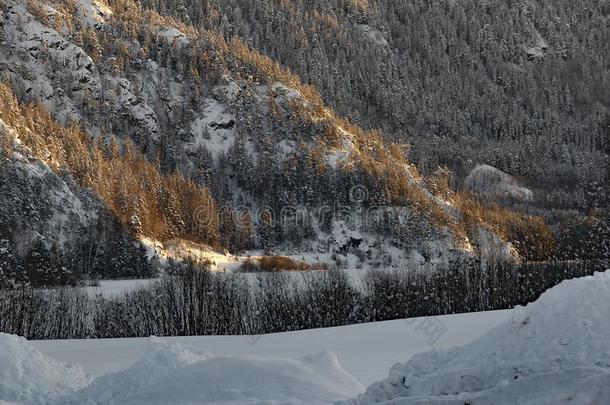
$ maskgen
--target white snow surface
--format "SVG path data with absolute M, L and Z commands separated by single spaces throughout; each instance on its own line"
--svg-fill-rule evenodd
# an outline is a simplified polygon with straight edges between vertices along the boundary
M 54 360 L 43 354 L 28 343 L 26 339 L 12 335 L 0 333 L 0 402 L 5 401 L 16 403 L 39 404 L 49 403 L 63 396 L 89 385 L 90 379 L 79 366 L 75 366 Z
M 106 374 L 92 381 L 79 367 L 67 365 L 48 358 L 22 338 L 11 335 L 1 334 L 0 339 L 0 400 L 24 404 L 99 405 L 122 404 L 256 404 L 328 404 L 356 395 L 364 389 L 360 382 L 343 369 L 334 353 L 325 351 L 295 359 L 260 357 L 245 355 L 216 357 L 200 350 L 186 348 L 179 343 L 153 337 L 149 339 L 145 354 L 128 369 Z
M 336 355 L 344 369 L 365 386 L 383 378 L 387 375 L 387 370 L 399 359 L 407 359 L 417 353 L 434 348 L 446 348 L 467 343 L 493 327 L 510 318 L 510 311 L 492 311 L 479 313 L 452 315 L 427 318 L 417 318 L 339 327 L 270 334 L 257 336 L 213 336 L 163 337 L 166 342 L 181 344 L 189 350 L 207 357 L 206 353 L 213 353 L 217 358 L 234 356 L 293 360 L 324 351 L 330 351 Z M 140 359 L 150 354 L 151 346 L 148 337 L 127 339 L 95 339 L 44 341 L 31 341 L 32 345 L 50 357 L 63 361 L 81 364 L 86 372 L 98 377 L 108 373 L 115 373 L 129 368 Z M 428 326 L 434 324 L 445 329 L 432 331 Z
M 98 379 L 85 389 L 62 401 L 66 404 L 91 404 L 193 404 L 197 403 L 216 404 L 327 404 L 356 394 L 362 390 L 360 383 L 343 370 L 334 354 L 326 351 L 294 360 L 245 356 L 216 357 L 187 350 L 177 343 L 172 344 L 153 338 L 150 351 L 131 367 L 121 372 L 106 375 Z
M 391 367 L 389 377 L 370 386 L 362 396 L 345 403 L 352 404 L 466 404 L 601 404 L 610 403 L 610 324 L 607 313 L 610 303 L 610 271 L 592 276 L 566 281 L 544 293 L 536 302 L 514 310 L 512 319 L 463 347 L 440 351 L 436 350 L 414 356 L 408 362 Z
M 533 200 L 533 194 L 531 190 L 518 184 L 518 182 L 510 175 L 492 166 L 482 164 L 476 166 L 469 174 L 465 180 L 466 185 L 470 190 L 481 193 L 488 193 L 505 197 L 510 197 L 518 200 L 527 201 Z
M 100 280 L 98 286 L 85 287 L 87 292 L 93 296 L 97 294 L 100 294 L 105 297 L 114 297 L 145 287 L 158 279 L 125 279 L 123 280 Z
M 192 123 L 191 127 L 192 141 L 184 144 L 185 149 L 193 151 L 197 151 L 199 147 L 204 146 L 214 158 L 218 158 L 219 154 L 225 153 L 234 145 L 236 132 L 235 121 L 235 116 L 226 110 L 225 106 L 212 98 L 205 100 L 205 107 L 200 117 Z
M 610 397 L 610 325 L 606 313 L 610 303 L 610 271 L 564 282 L 543 294 L 538 301 L 515 310 L 421 318 L 261 336 L 207 336 L 201 337 L 28 342 L 21 338 L 0 334 L 0 401 L 24 404 L 300 404 L 325 404 L 340 401 L 345 404 L 568 404 L 588 405 L 607 404 Z M 392 366 L 389 377 L 372 384 L 362 395 L 362 385 L 380 377 L 381 370 L 400 358 L 411 360 Z M 93 374 L 100 376 L 91 382 L 82 369 L 47 357 L 42 352 L 57 359 L 81 362 Z M 412 354 L 426 348 L 434 350 L 421 354 Z M 447 347 L 472 341 L 461 347 Z M 493 325 L 500 325 L 480 336 Z

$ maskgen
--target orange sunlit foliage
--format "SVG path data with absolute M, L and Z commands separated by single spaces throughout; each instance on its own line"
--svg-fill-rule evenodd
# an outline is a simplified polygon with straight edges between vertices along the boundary
M 136 234 L 161 240 L 183 238 L 218 246 L 219 241 L 218 228 L 218 208 L 207 188 L 196 184 L 178 173 L 164 174 L 160 171 L 158 162 L 147 160 L 129 140 L 122 146 L 113 138 L 107 148 L 100 140 L 93 140 L 76 125 L 65 127 L 56 122 L 46 110 L 36 105 L 19 105 L 8 84 L 0 84 L 0 118 L 17 132 L 20 141 L 30 150 L 33 157 L 42 160 L 57 172 L 67 169 L 82 187 L 91 188 L 114 214 Z M 10 142 L 4 141 L 6 146 L 10 146 Z

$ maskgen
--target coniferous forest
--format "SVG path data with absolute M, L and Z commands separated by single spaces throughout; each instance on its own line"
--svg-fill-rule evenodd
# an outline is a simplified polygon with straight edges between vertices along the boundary
M 610 250 L 610 9 L 607 2 L 594 0 L 496 1 L 284 0 L 93 0 L 0 0 L 0 301 L 0 329 L 36 338 L 95 337 L 237 333 L 254 334 L 426 315 L 506 308 L 529 302 L 560 280 L 589 274 L 608 265 Z M 104 279 L 158 279 L 149 287 L 118 298 L 92 297 L 79 288 Z M 354 285 L 342 270 L 363 272 L 362 285 Z
M 0 405 L 360 404 L 610 404 L 610 91 L 610 0 L 0 0 Z

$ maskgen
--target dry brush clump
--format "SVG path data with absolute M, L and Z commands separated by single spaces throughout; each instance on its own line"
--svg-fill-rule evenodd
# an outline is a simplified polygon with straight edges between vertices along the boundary
M 463 215 L 463 222 L 469 235 L 475 239 L 478 234 L 478 228 L 482 227 L 500 236 L 503 241 L 511 243 L 517 250 L 521 258 L 527 261 L 544 261 L 552 258 L 556 251 L 556 241 L 553 232 L 542 217 L 523 214 L 516 212 L 495 204 L 484 204 L 478 201 L 474 195 L 466 192 L 456 192 L 452 199 Z
M 328 265 L 321 263 L 308 263 L 300 261 L 284 256 L 264 256 L 260 258 L 249 258 L 240 266 L 238 271 L 244 273 L 270 272 L 291 271 L 316 271 L 328 270 Z

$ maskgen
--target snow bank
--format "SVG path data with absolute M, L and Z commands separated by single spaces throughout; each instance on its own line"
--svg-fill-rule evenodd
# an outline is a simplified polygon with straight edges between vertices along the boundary
M 151 338 L 148 351 L 143 357 L 127 369 L 119 372 L 105 375 L 97 379 L 88 387 L 64 400 L 64 404 L 112 404 L 145 403 L 149 401 L 136 402 L 132 399 L 139 397 L 142 391 L 148 390 L 161 382 L 167 384 L 170 377 L 180 369 L 197 362 L 205 360 L 208 356 L 204 353 L 191 351 L 184 348 L 179 344 L 172 345 L 158 338 Z M 168 388 L 165 398 L 172 392 Z
M 219 357 L 215 358 L 207 354 L 191 352 L 178 344 L 170 344 L 154 338 L 148 353 L 131 367 L 121 372 L 106 375 L 96 380 L 88 387 L 61 402 L 67 404 L 188 404 L 200 403 L 211 404 L 243 404 L 254 403 L 277 404 L 315 404 L 330 403 L 350 397 L 362 391 L 362 386 L 340 366 L 334 354 L 327 351 L 295 360 L 262 358 L 247 356 Z
M 11 403 L 44 404 L 51 403 L 61 396 L 70 394 L 84 387 L 90 382 L 90 378 L 84 373 L 80 367 L 69 365 L 49 358 L 30 345 L 26 339 L 12 335 L 0 333 L 0 403 Z
M 500 196 L 513 198 L 525 201 L 530 201 L 534 198 L 531 190 L 518 184 L 518 182 L 510 175 L 492 166 L 484 165 L 477 165 L 469 174 L 465 179 L 465 183 L 468 188 L 474 192 L 495 194 Z
M 513 404 L 569 403 L 574 404 L 602 404 L 610 398 L 610 324 L 607 313 L 610 303 L 610 271 L 588 277 L 567 281 L 546 292 L 536 302 L 515 310 L 512 320 L 498 327 L 464 347 L 418 354 L 406 363 L 392 366 L 389 377 L 370 386 L 363 395 L 346 403 L 355 404 L 388 403 L 397 404 L 431 403 L 454 404 L 474 403 Z
M 82 20 L 87 26 L 99 28 L 106 22 L 107 18 L 111 17 L 113 14 L 112 10 L 105 4 L 99 0 L 79 0 L 78 4 L 80 11 Z

